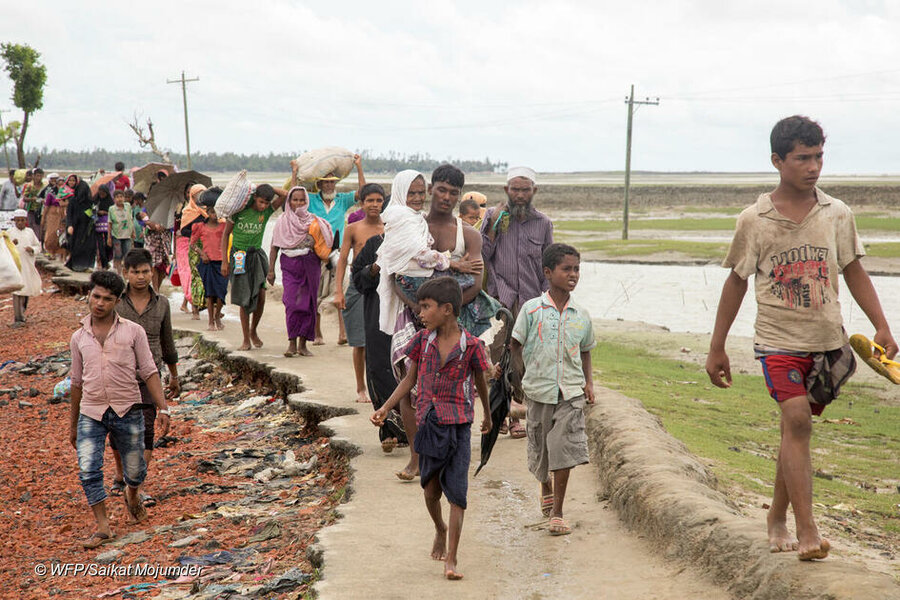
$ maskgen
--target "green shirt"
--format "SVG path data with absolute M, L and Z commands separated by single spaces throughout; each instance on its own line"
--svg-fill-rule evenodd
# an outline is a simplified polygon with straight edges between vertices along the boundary
M 134 234 L 134 221 L 130 203 L 124 202 L 122 209 L 114 205 L 109 209 L 110 232 L 112 237 L 118 239 L 132 239 Z
M 596 346 L 589 314 L 570 300 L 560 312 L 546 291 L 538 297 L 525 302 L 517 318 L 512 335 L 523 347 L 523 358 L 526 370 L 522 383 L 523 391 L 530 400 L 547 404 L 557 404 L 560 394 L 565 401 L 583 394 L 586 382 L 582 368 L 581 353 L 589 351 Z
M 247 251 L 250 247 L 261 248 L 264 233 L 267 222 L 275 210 L 270 206 L 263 211 L 257 211 L 254 207 L 247 208 L 231 216 L 229 220 L 234 224 L 233 233 L 232 250 Z

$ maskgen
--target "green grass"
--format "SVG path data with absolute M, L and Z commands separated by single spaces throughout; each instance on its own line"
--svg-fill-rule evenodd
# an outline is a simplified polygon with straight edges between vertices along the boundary
M 864 244 L 865 248 L 868 255 L 873 257 L 890 258 L 900 258 L 900 242 L 887 242 L 885 243 L 880 243 Z
M 647 256 L 659 253 L 681 253 L 695 258 L 713 260 L 722 258 L 726 255 L 729 244 L 720 242 L 701 242 L 678 240 L 596 240 L 588 241 L 572 239 L 568 236 L 557 236 L 557 241 L 574 243 L 581 252 L 596 251 L 602 252 L 606 257 L 634 257 Z
M 691 231 L 733 231 L 737 219 L 730 217 L 705 218 L 630 219 L 629 225 L 630 229 L 637 230 Z M 622 221 L 618 219 L 611 220 L 591 219 L 554 221 L 554 227 L 559 230 L 576 231 L 590 231 L 603 232 L 618 231 L 622 229 Z M 888 218 L 874 214 L 856 215 L 857 228 L 862 231 L 871 231 L 894 232 L 900 231 L 900 219 Z
M 600 372 L 594 381 L 641 401 L 648 410 L 659 417 L 670 434 L 684 442 L 692 452 L 713 462 L 715 475 L 726 484 L 768 496 L 773 492 L 769 484 L 774 480 L 775 456 L 779 446 L 779 413 L 774 401 L 768 396 L 762 376 L 735 374 L 732 388 L 723 391 L 709 384 L 705 371 L 699 365 L 661 358 L 636 347 L 601 341 L 593 353 L 593 364 Z M 900 406 L 891 406 L 873 394 L 869 386 L 851 383 L 818 420 L 851 417 L 858 425 L 816 423 L 812 443 L 814 468 L 835 477 L 831 480 L 816 477 L 814 481 L 814 501 L 831 507 L 842 502 L 862 511 L 862 519 L 869 525 L 895 535 L 900 531 L 900 493 L 877 493 L 859 487 L 862 482 L 884 488 L 897 485 L 884 481 L 900 477 L 896 460 L 900 453 Z

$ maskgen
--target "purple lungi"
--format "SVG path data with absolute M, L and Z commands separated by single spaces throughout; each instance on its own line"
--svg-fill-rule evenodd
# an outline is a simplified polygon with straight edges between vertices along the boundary
M 315 327 L 318 290 L 321 273 L 321 261 L 315 253 L 311 251 L 306 255 L 294 257 L 289 257 L 282 254 L 280 260 L 282 274 L 283 292 L 282 300 L 285 307 L 285 313 L 288 338 L 293 339 L 299 337 L 310 340 L 315 338 Z

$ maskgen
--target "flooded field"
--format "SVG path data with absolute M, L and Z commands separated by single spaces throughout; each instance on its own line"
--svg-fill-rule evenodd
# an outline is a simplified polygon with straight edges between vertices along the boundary
M 666 327 L 673 331 L 711 334 L 721 289 L 729 271 L 718 266 L 687 266 L 624 264 L 586 262 L 582 264 L 580 281 L 574 295 L 577 301 L 588 310 L 593 318 L 641 321 Z M 900 278 L 872 276 L 872 280 L 879 295 L 888 321 L 895 324 L 900 317 Z M 849 333 L 859 332 L 869 335 L 873 330 L 866 317 L 841 280 L 840 297 L 845 326 Z M 752 337 L 756 306 L 751 282 L 743 304 L 730 333 L 735 335 Z

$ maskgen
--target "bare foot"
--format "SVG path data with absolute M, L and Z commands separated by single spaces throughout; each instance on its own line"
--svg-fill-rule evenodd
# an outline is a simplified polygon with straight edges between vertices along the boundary
M 123 496 L 129 513 L 134 521 L 139 523 L 147 519 L 147 512 L 140 498 L 138 489 L 127 485 Z
M 247 351 L 251 350 L 251 345 L 249 341 L 245 340 L 243 344 L 239 347 L 238 348 L 239 351 Z
M 346 345 L 348 342 L 345 336 L 344 338 L 339 338 L 337 342 L 338 345 Z
M 252 334 L 251 332 L 251 339 L 253 346 L 257 348 L 261 348 L 263 346 L 263 342 L 262 341 L 254 331 Z
M 797 550 L 798 542 L 790 534 L 784 520 L 773 520 L 768 516 L 767 521 L 769 545 L 770 552 L 774 553 L 781 552 L 788 552 Z
M 222 331 L 225 327 L 221 317 L 219 317 L 215 319 L 215 324 L 217 329 Z
M 191 319 L 194 320 L 200 320 L 200 317 L 199 313 L 192 313 L 192 315 Z
M 320 336 L 318 336 L 313 340 L 313 345 L 319 346 L 320 345 L 324 345 L 325 343 L 324 339 Z
M 414 480 L 419 474 L 418 464 L 410 462 L 406 466 L 403 470 L 396 472 L 395 474 L 400 480 L 408 482 Z
M 444 575 L 446 579 L 451 581 L 455 581 L 463 579 L 463 574 L 457 571 L 456 563 L 449 561 L 445 561 L 444 571 Z
M 438 561 L 446 560 L 446 551 L 447 529 L 446 525 L 443 525 L 441 529 L 436 530 L 436 533 L 432 550 L 430 555 L 433 560 Z
M 367 396 L 365 391 L 359 391 L 356 398 L 356 403 L 370 403 L 370 401 Z
M 807 546 L 799 545 L 797 549 L 798 551 L 798 558 L 802 561 L 808 561 L 826 558 L 831 548 L 829 542 L 825 539 L 820 539 L 817 543 Z
M 210 331 L 218 331 L 218 329 L 215 324 L 216 323 L 209 323 L 207 330 Z
M 298 349 L 297 353 L 302 356 L 313 356 L 313 354 L 309 351 L 307 347 L 306 348 L 305 346 Z

